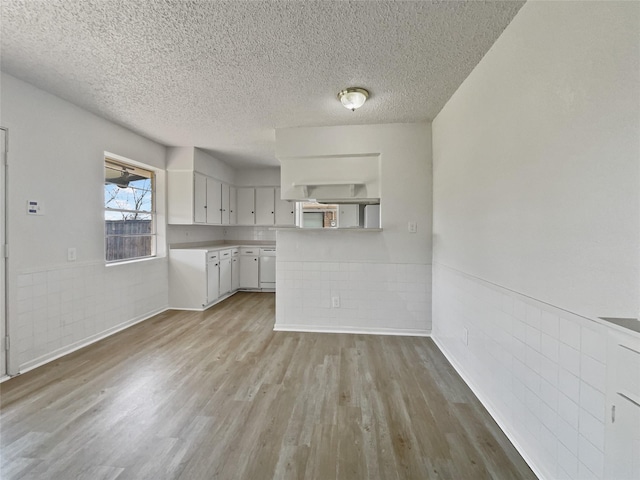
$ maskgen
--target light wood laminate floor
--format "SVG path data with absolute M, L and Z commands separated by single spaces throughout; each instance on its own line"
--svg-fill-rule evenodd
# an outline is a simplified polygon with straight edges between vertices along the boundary
M 1 384 L 1 478 L 6 479 L 181 479 L 310 479 L 527 479 L 536 477 L 430 339 L 405 337 L 273 332 L 275 295 L 264 293 L 240 293 L 205 312 L 167 312 L 35 370 Z

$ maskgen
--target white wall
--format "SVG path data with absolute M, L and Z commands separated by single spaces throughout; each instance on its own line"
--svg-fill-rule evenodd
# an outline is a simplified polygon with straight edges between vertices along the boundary
M 639 311 L 640 177 L 640 81 L 640 4 L 635 2 L 528 2 L 433 122 L 434 168 L 434 338 L 543 478 L 604 478 L 604 373 L 606 369 L 606 328 L 592 319 L 598 316 L 636 317 Z
M 235 184 L 236 180 L 236 171 L 232 167 L 203 151 L 195 147 L 194 152 L 194 169 L 199 172 L 216 178 L 226 183 Z
M 435 170 L 434 254 L 436 261 L 539 299 L 588 316 L 636 316 L 639 310 L 639 141 L 640 118 L 638 107 L 640 92 L 638 53 L 638 4 L 609 2 L 535 2 L 526 5 L 490 52 L 458 90 L 433 123 Z
M 332 127 L 283 129 L 276 131 L 276 154 L 278 158 L 337 155 L 380 154 L 382 232 L 314 232 L 294 230 L 279 230 L 277 236 L 278 251 L 276 329 L 382 332 L 390 333 L 423 334 L 430 332 L 431 196 L 431 132 L 429 124 L 390 124 Z M 330 308 L 331 296 L 340 296 L 341 308 Z M 418 233 L 409 233 L 407 227 L 409 221 L 418 223 Z
M 239 169 L 235 171 L 236 186 L 280 186 L 280 167 L 275 168 L 251 168 Z
M 125 266 L 104 267 L 104 216 L 103 209 L 104 155 L 105 151 L 164 170 L 166 148 L 8 75 L 2 74 L 2 107 L 0 123 L 9 129 L 8 240 L 10 251 L 8 267 L 9 332 L 11 336 L 10 369 L 14 373 L 59 355 L 107 332 L 161 310 L 167 306 L 167 268 L 165 257 Z M 44 216 L 26 216 L 26 202 L 32 198 L 42 202 Z M 77 262 L 67 262 L 68 247 L 77 248 Z M 161 192 L 158 206 L 161 224 L 164 220 L 165 206 Z M 159 191 L 163 191 L 164 173 L 159 171 Z M 162 240 L 159 250 L 165 252 Z

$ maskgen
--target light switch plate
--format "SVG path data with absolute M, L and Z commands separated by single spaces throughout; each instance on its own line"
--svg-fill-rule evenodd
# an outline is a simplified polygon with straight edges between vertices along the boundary
M 28 200 L 27 203 L 27 214 L 30 215 L 43 215 L 44 213 L 41 203 L 37 200 Z

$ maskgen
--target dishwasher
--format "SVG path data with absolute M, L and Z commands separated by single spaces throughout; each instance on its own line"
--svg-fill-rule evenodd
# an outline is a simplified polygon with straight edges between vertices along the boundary
M 276 248 L 260 248 L 259 263 L 260 264 L 259 273 L 260 289 L 271 289 L 275 290 L 276 284 Z

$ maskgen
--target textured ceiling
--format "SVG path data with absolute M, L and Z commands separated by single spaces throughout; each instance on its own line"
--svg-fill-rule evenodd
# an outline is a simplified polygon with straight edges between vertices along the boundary
M 236 167 L 279 164 L 274 155 L 274 128 L 286 127 L 431 121 L 505 28 L 524 2 L 518 1 L 365 1 L 249 1 L 103 0 L 2 0 L 1 64 L 2 70 L 163 144 L 200 147 Z M 355 113 L 344 109 L 336 98 L 338 91 L 351 85 L 370 89 L 371 99 Z

